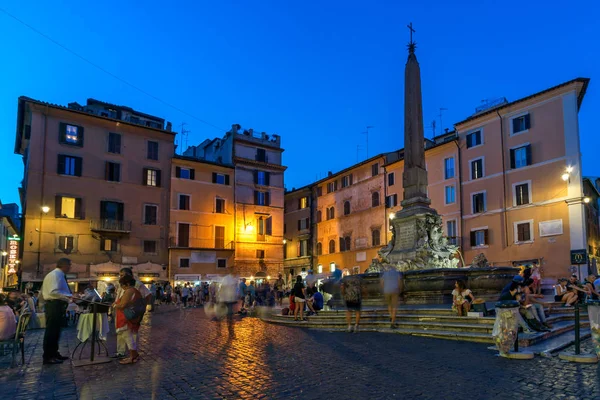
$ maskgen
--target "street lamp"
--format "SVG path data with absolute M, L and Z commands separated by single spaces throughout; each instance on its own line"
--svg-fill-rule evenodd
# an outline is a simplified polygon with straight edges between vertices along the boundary
M 570 176 L 569 173 L 564 173 L 561 175 L 561 179 L 564 181 L 568 181 Z
M 50 207 L 48 206 L 42 206 L 41 209 L 44 214 L 46 214 L 50 211 Z
M 588 197 L 584 197 L 583 201 L 585 202 L 583 203 L 587 203 L 586 204 L 590 202 L 590 198 Z
M 283 244 L 285 245 L 287 243 L 287 239 L 283 239 Z
M 5 257 L 6 256 L 9 254 L 5 251 L 4 251 L 0 254 Z
M 395 214 L 394 213 L 390 213 L 389 215 L 389 219 L 392 220 L 395 218 Z

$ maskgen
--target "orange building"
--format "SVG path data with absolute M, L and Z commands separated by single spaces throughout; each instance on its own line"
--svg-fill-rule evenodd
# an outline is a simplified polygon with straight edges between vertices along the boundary
M 309 185 L 299 189 L 294 189 L 285 193 L 285 213 L 284 236 L 283 246 L 284 266 L 283 276 L 288 282 L 290 278 L 302 273 L 306 273 L 311 269 L 313 260 L 313 250 L 312 233 L 314 225 L 311 205 L 313 201 L 312 196 L 312 191 Z
M 175 156 L 172 161 L 171 174 L 171 196 L 169 254 L 169 279 L 177 284 L 185 282 L 195 283 L 202 280 L 210 280 L 215 276 L 224 275 L 234 267 L 234 229 L 235 213 L 234 190 L 234 167 L 215 163 L 191 157 Z
M 163 119 L 144 114 L 127 107 L 118 106 L 89 99 L 86 107 L 73 102 L 65 107 L 21 97 L 18 102 L 17 126 L 15 153 L 23 155 L 24 177 L 20 191 L 23 214 L 22 239 L 22 282 L 41 281 L 44 275 L 53 268 L 60 257 L 69 257 L 73 264 L 69 278 L 73 282 L 104 281 L 115 279 L 121 266 L 131 266 L 137 275 L 147 279 L 166 279 L 170 180 L 165 178 L 170 170 L 174 136 L 169 122 L 165 131 Z

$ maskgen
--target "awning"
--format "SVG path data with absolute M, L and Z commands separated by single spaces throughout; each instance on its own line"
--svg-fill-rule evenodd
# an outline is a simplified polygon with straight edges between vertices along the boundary
M 201 275 L 197 274 L 175 274 L 174 279 L 176 281 L 200 281 L 201 279 Z

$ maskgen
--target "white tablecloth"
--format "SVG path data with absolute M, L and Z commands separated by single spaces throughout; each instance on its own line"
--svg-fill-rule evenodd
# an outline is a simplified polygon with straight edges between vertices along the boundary
M 93 313 L 87 313 L 85 314 L 80 314 L 79 321 L 77 327 L 77 337 L 81 342 L 85 341 L 92 335 Z M 108 317 L 106 313 L 98 313 L 96 317 L 96 328 L 98 335 L 101 340 L 106 340 L 109 329 Z

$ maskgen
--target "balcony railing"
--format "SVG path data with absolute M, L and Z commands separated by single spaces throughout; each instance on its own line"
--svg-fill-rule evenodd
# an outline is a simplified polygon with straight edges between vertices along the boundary
M 128 233 L 131 232 L 131 221 L 120 220 L 108 219 L 101 219 L 97 220 L 90 220 L 90 229 L 93 231 L 118 232 Z
M 224 240 L 215 239 L 193 238 L 185 238 L 169 237 L 169 247 L 174 248 L 198 248 L 213 249 L 217 250 L 221 249 L 226 250 L 234 250 L 234 241 L 227 242 Z

